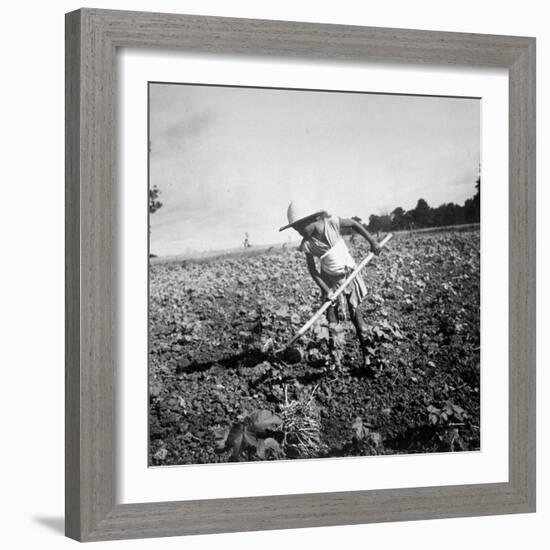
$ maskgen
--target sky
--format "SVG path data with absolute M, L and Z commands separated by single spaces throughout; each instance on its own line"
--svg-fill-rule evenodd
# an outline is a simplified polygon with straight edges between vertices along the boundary
M 385 214 L 399 206 L 409 210 L 423 197 L 432 207 L 447 202 L 462 203 L 474 194 L 480 163 L 480 101 L 476 99 L 338 92 L 265 89 L 151 83 L 150 88 L 150 185 L 159 187 L 163 206 L 150 217 L 150 251 L 159 256 L 241 247 L 247 231 L 251 245 L 260 245 L 295 241 L 300 238 L 293 230 L 277 231 L 286 223 L 286 210 L 291 199 L 297 201 L 313 212 L 324 209 L 333 214 L 346 217 L 359 216 L 366 221 L 370 214 Z

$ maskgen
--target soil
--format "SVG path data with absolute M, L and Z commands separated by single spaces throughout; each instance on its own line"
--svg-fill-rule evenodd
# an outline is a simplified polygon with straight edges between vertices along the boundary
M 275 353 L 321 305 L 319 292 L 307 271 L 304 255 L 295 249 L 266 251 L 255 256 L 150 264 L 150 332 L 149 353 L 150 435 L 149 464 L 158 465 L 223 462 L 236 458 L 218 448 L 216 435 L 259 409 L 279 414 L 286 400 L 312 398 L 320 415 L 319 457 L 479 450 L 480 441 L 479 424 L 480 404 L 480 288 L 479 229 L 462 232 L 400 233 L 362 273 L 369 291 L 361 309 L 368 326 L 370 368 L 365 370 L 353 326 L 345 322 L 336 336 L 339 365 L 329 351 L 325 319 L 295 345 L 291 356 Z M 348 244 L 356 260 L 368 254 L 368 245 L 357 236 Z M 277 458 L 305 458 L 298 452 L 285 452 L 284 446 Z

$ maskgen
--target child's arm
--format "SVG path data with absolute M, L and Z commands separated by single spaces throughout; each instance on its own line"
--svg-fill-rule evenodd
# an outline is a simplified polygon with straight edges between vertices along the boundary
M 340 226 L 346 228 L 351 228 L 362 235 L 369 243 L 372 251 L 375 254 L 379 256 L 381 249 L 377 242 L 372 235 L 368 232 L 364 226 L 355 220 L 351 219 L 341 218 L 340 221 Z
M 326 284 L 320 276 L 315 263 L 314 256 L 308 253 L 306 255 L 308 270 L 311 276 L 316 283 L 319 287 L 321 291 L 324 295 L 329 296 L 331 291 L 331 290 Z

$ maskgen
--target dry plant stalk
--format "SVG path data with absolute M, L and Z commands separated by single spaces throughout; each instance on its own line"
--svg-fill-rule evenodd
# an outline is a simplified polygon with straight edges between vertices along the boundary
M 321 442 L 320 431 L 321 433 L 321 424 L 319 408 L 315 402 L 314 396 L 318 386 L 315 386 L 309 395 L 303 397 L 289 402 L 287 385 L 284 385 L 284 403 L 281 408 L 280 416 L 282 420 L 283 428 L 283 448 L 286 450 L 291 449 L 295 450 L 300 457 L 304 458 L 318 456 L 325 446 Z

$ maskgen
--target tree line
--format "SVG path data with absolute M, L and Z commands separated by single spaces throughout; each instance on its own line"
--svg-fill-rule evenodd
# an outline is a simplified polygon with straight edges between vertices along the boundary
M 478 177 L 475 184 L 476 193 L 470 198 L 466 200 L 462 206 L 451 202 L 442 204 L 434 208 L 430 207 L 426 200 L 422 198 L 419 199 L 414 209 L 406 211 L 401 207 L 396 207 L 390 213 L 379 215 L 371 214 L 367 225 L 358 217 L 352 218 L 363 224 L 370 232 L 383 232 L 445 226 L 480 222 L 480 188 L 481 178 Z M 156 185 L 149 189 L 149 212 L 152 214 L 162 207 L 163 203 L 159 199 L 160 191 Z M 243 244 L 245 248 L 249 246 L 249 237 L 247 233 Z
M 365 225 L 369 231 L 375 232 L 382 231 L 382 232 L 454 225 L 480 222 L 480 177 L 478 177 L 475 184 L 476 192 L 474 196 L 466 200 L 462 206 L 451 202 L 442 204 L 436 208 L 430 207 L 424 198 L 419 199 L 414 209 L 406 211 L 401 207 L 396 207 L 392 212 L 381 215 L 370 214 L 369 223 Z M 360 218 L 354 218 L 359 222 L 363 223 Z

